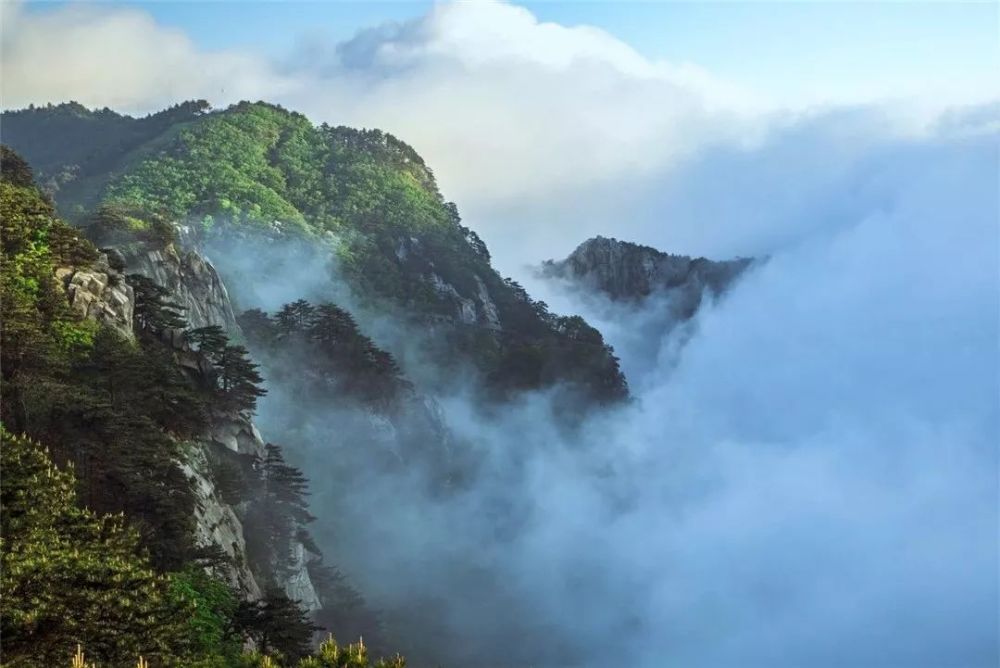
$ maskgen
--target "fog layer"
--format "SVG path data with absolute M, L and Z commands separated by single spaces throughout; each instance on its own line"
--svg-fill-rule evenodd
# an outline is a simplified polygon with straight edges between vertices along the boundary
M 310 401 L 273 386 L 261 409 L 263 427 L 274 439 L 291 439 L 291 455 L 312 478 L 317 538 L 387 618 L 390 631 L 419 666 L 434 660 L 485 666 L 993 666 L 998 660 L 997 504 L 998 384 L 998 157 L 995 131 L 980 122 L 941 127 L 928 137 L 850 146 L 851 160 L 821 161 L 812 148 L 829 140 L 806 126 L 774 134 L 753 152 L 718 153 L 677 176 L 680 183 L 698 183 L 684 195 L 704 216 L 703 229 L 740 235 L 762 220 L 754 247 L 768 254 L 721 301 L 704 308 L 690 326 L 657 335 L 658 298 L 629 309 L 525 277 L 531 290 L 558 311 L 584 313 L 616 347 L 633 381 L 635 403 L 606 413 L 595 413 L 570 436 L 556 423 L 546 395 L 532 395 L 502 411 L 483 412 L 464 384 L 438 398 L 453 438 L 480 461 L 472 484 L 432 493 L 425 468 L 415 466 L 387 473 L 364 458 L 370 436 L 333 406 L 316 404 L 291 434 L 285 417 Z M 379 342 L 401 353 L 411 377 L 427 375 L 429 361 L 396 348 L 421 333 L 361 314 L 359 319 Z M 342 284 L 314 266 L 298 275 L 284 273 L 288 299 L 326 294 L 350 301 Z M 272 309 L 286 296 L 256 292 L 231 258 L 221 257 L 221 268 L 240 274 L 244 298 Z M 743 179 L 725 178 L 743 169 L 754 171 Z

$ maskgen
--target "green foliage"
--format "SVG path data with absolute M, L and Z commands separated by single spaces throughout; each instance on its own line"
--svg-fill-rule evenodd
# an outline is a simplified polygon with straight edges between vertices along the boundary
M 308 229 L 302 215 L 286 197 L 285 174 L 271 163 L 272 156 L 282 138 L 294 134 L 296 122 L 309 126 L 303 117 L 295 117 L 271 107 L 259 105 L 242 105 L 239 113 L 214 114 L 204 117 L 201 122 L 181 128 L 162 146 L 153 151 L 140 151 L 131 163 L 130 170 L 119 179 L 108 184 L 103 200 L 177 218 L 210 216 L 262 228 L 272 227 L 276 220 L 289 228 L 304 231 Z
M 252 467 L 254 462 L 247 461 L 251 456 L 234 452 L 223 446 L 218 446 L 207 449 L 215 489 L 225 503 L 234 506 L 249 500 L 253 494 L 253 486 L 259 479 Z
M 259 366 L 250 359 L 249 353 L 244 346 L 237 345 L 227 345 L 223 350 L 216 368 L 218 381 L 217 396 L 221 404 L 229 410 L 253 412 L 257 399 L 267 393 L 260 385 L 264 380 L 257 370 Z
M 283 592 L 271 590 L 261 600 L 241 603 L 235 615 L 235 623 L 242 633 L 253 640 L 261 654 L 282 657 L 294 662 L 308 655 L 313 635 L 318 629 L 296 602 L 289 599 Z
M 270 655 L 254 652 L 243 655 L 239 663 L 239 668 L 311 668 L 405 668 L 406 662 L 404 658 L 398 655 L 371 661 L 368 649 L 361 638 L 358 643 L 339 645 L 332 635 L 320 644 L 318 651 L 311 655 L 303 657 L 297 663 L 277 661 Z
M 459 365 L 471 362 L 488 381 L 493 396 L 503 399 L 521 391 L 565 384 L 576 394 L 597 402 L 616 402 L 628 397 L 626 383 L 608 346 L 576 338 L 517 286 L 499 276 L 490 265 L 489 251 L 475 232 L 463 225 L 456 207 L 442 198 L 430 169 L 411 147 L 386 132 L 310 124 L 306 117 L 269 104 L 244 102 L 218 112 L 179 114 L 175 123 L 142 141 L 127 141 L 113 159 L 86 163 L 77 179 L 56 194 L 65 210 L 100 203 L 121 207 L 142 221 L 157 216 L 193 223 L 204 234 L 249 233 L 316 240 L 336 248 L 339 269 L 357 294 L 372 302 L 400 309 L 421 324 L 431 322 L 441 326 L 439 358 Z M 14 130 L 20 145 L 50 148 L 25 112 L 16 112 Z M 502 333 L 482 321 L 462 322 L 455 316 L 460 307 L 486 308 L 484 297 L 494 308 Z M 151 128 L 150 120 L 111 120 L 110 125 Z M 55 159 L 55 151 L 43 162 L 45 174 L 67 168 Z M 60 116 L 77 116 L 82 128 L 97 121 L 66 109 Z M 39 125 L 55 112 L 37 111 Z M 66 151 L 66 163 L 77 159 L 73 151 Z
M 29 165 L 22 157 L 5 145 L 0 145 L 0 180 L 9 183 L 14 186 L 19 187 L 32 188 L 34 185 L 34 178 L 32 169 Z
M 87 350 L 93 335 L 93 324 L 82 323 L 69 307 L 64 290 L 55 276 L 55 268 L 60 265 L 96 259 L 96 250 L 87 242 L 79 239 L 71 229 L 56 218 L 50 205 L 33 185 L 18 185 L 3 179 L 0 183 L 0 321 L 0 335 L 4 344 L 0 349 L 0 367 L 4 383 L 3 420 L 19 429 L 27 419 L 25 393 L 28 388 L 28 377 L 42 369 L 64 369 Z M 4 171 L 4 179 L 13 172 Z
M 252 412 L 256 406 L 257 399 L 267 393 L 261 386 L 263 379 L 258 370 L 259 366 L 252 361 L 246 348 L 240 345 L 231 345 L 222 328 L 218 326 L 208 326 L 188 331 L 185 336 L 186 340 L 211 366 L 205 377 L 213 393 L 215 404 L 223 409 L 236 412 L 244 411 Z
M 199 395 L 175 365 L 169 352 L 156 343 L 144 348 L 109 329 L 99 330 L 91 354 L 63 375 L 47 380 L 31 398 L 33 413 L 29 429 L 52 443 L 58 460 L 74 462 L 81 474 L 80 491 L 89 506 L 105 512 L 125 511 L 136 526 L 140 529 L 158 567 L 177 568 L 188 558 L 193 545 L 195 494 L 179 463 L 183 457 L 180 439 L 193 436 L 205 428 L 207 416 L 204 397 Z
M 209 110 L 208 102 L 200 100 L 181 103 L 161 112 L 139 119 L 121 115 L 107 108 L 92 111 L 75 102 L 35 107 L 17 111 L 5 111 L 2 118 L 5 140 L 28 160 L 42 176 L 43 187 L 52 192 L 81 185 L 86 192 L 87 176 L 111 170 L 122 155 L 178 125 L 191 121 Z
M 301 384 L 311 382 L 294 371 L 298 366 L 289 356 L 308 359 L 315 372 L 310 378 L 323 387 L 302 389 L 309 394 L 332 392 L 352 397 L 383 410 L 389 409 L 396 401 L 410 393 L 411 386 L 404 378 L 393 356 L 375 345 L 373 341 L 362 333 L 349 312 L 333 304 L 327 303 L 315 306 L 303 300 L 285 305 L 272 317 L 256 309 L 245 312 L 238 318 L 250 345 L 286 362 L 272 365 L 275 377 Z M 297 378 L 285 378 L 282 374 L 293 375 Z
M 84 643 L 93 656 L 103 662 L 116 663 L 132 660 L 140 654 L 149 657 L 176 656 L 187 651 L 186 618 L 195 611 L 186 601 L 169 595 L 169 581 L 156 573 L 141 553 L 138 533 L 126 527 L 121 516 L 100 516 L 77 506 L 73 474 L 57 470 L 40 444 L 0 429 L 0 452 L 2 513 L 0 589 L 4 603 L 2 621 L 3 656 L 5 665 L 31 667 L 56 665 L 72 655 L 77 643 Z
M 147 248 L 162 249 L 176 241 L 176 229 L 161 215 L 140 210 L 121 204 L 107 203 L 100 206 L 96 211 L 82 219 L 81 224 L 89 238 L 102 246 L 110 246 L 134 243 L 143 243 Z
M 360 593 L 349 584 L 345 576 L 334 567 L 326 565 L 320 560 L 314 560 L 308 564 L 309 575 L 322 602 L 322 607 L 315 615 L 315 622 L 321 627 L 332 633 L 334 637 L 349 638 L 364 638 L 371 649 L 378 653 L 388 653 L 388 649 L 383 622 L 378 613 L 369 607 Z
M 125 511 L 139 529 L 156 565 L 167 568 L 182 564 L 193 545 L 194 492 L 178 464 L 182 455 L 177 437 L 191 436 L 205 427 L 207 395 L 203 397 L 175 363 L 171 351 L 153 337 L 134 342 L 71 311 L 65 291 L 55 275 L 56 267 L 80 268 L 77 262 L 94 260 L 93 246 L 76 238 L 33 187 L 19 187 L 0 181 L 0 211 L 3 229 L 0 263 L 0 332 L 4 343 L 0 351 L 3 379 L 0 389 L 0 415 L 7 426 L 50 444 L 56 461 L 75 463 L 81 497 L 92 510 L 109 513 Z
M 135 300 L 135 338 L 74 314 L 56 272 L 91 268 L 97 251 L 55 216 L 50 204 L 28 179 L 31 173 L 6 152 L 0 185 L 2 348 L 1 406 L 3 423 L 52 445 L 51 456 L 32 441 L 0 431 L 3 470 L 0 593 L 4 602 L 0 635 L 5 666 L 30 668 L 61 664 L 80 643 L 100 665 L 131 665 L 140 654 L 160 665 L 230 668 L 241 663 L 239 652 L 244 638 L 255 638 L 264 650 L 297 659 L 307 654 L 314 626 L 299 607 L 276 592 L 259 603 L 241 605 L 228 585 L 205 572 L 225 557 L 217 547 L 194 544 L 196 498 L 191 480 L 184 474 L 185 442 L 206 432 L 209 410 L 250 411 L 263 391 L 257 368 L 243 347 L 231 344 L 219 327 L 189 331 L 185 348 L 174 334 L 187 327 L 180 306 L 171 302 L 169 291 L 141 275 L 128 276 Z M 246 503 L 250 523 L 255 517 L 265 526 L 262 577 L 268 579 L 287 566 L 293 540 L 315 548 L 302 526 L 309 521 L 305 476 L 285 462 L 279 448 L 271 445 L 256 468 L 239 455 L 210 457 L 219 491 L 231 503 Z M 91 217 L 92 229 L 140 235 L 155 231 L 156 219 L 129 217 L 121 209 L 106 208 Z M 78 475 L 60 472 L 51 461 L 72 466 Z
M 187 635 L 191 642 L 194 654 L 205 657 L 213 655 L 232 658 L 240 654 L 240 641 L 233 628 L 233 621 L 240 602 L 228 585 L 197 567 L 190 566 L 170 576 L 169 593 L 172 599 L 189 603 L 192 610 L 186 621 Z
M 380 659 L 372 663 L 369 657 L 369 652 L 361 638 L 358 643 L 345 646 L 339 645 L 331 634 L 322 644 L 314 656 L 308 657 L 299 662 L 298 668 L 405 668 L 406 662 L 401 656 L 397 655 L 393 657 Z
M 280 446 L 268 443 L 265 447 L 265 456 L 258 461 L 253 468 L 255 479 L 251 486 L 254 490 L 245 519 L 247 530 L 247 554 L 255 572 L 269 575 L 274 584 L 277 576 L 287 575 L 294 560 L 293 547 L 304 531 L 303 527 L 315 518 L 308 512 L 308 482 L 300 470 L 286 463 Z
M 156 337 L 167 330 L 172 329 L 182 330 L 187 327 L 187 323 L 183 316 L 183 307 L 170 300 L 170 291 L 142 274 L 130 274 L 127 278 L 134 291 L 135 297 L 134 318 L 135 328 L 142 334 L 152 337 Z

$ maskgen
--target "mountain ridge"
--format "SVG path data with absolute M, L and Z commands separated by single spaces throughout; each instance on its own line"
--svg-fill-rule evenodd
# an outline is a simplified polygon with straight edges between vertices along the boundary
M 30 167 L 4 145 L 0 159 L 2 331 L 3 493 L 4 544 L 2 585 L 6 601 L 16 601 L 16 612 L 3 617 L 4 653 L 19 666 L 51 665 L 83 639 L 89 656 L 116 665 L 142 654 L 166 662 L 211 657 L 215 666 L 237 661 L 244 641 L 266 649 L 270 643 L 291 658 L 308 654 L 313 632 L 310 612 L 337 630 L 378 638 L 379 624 L 337 571 L 323 563 L 322 555 L 308 533 L 307 480 L 285 460 L 281 447 L 264 441 L 252 418 L 258 398 L 266 393 L 255 363 L 232 337 L 240 337 L 224 285 L 210 263 L 175 240 L 140 228 L 99 249 L 60 219 L 33 182 Z M 34 458 L 36 468 L 58 466 L 67 476 L 50 491 L 64 500 L 33 525 L 17 519 L 38 511 L 20 506 L 25 488 L 47 495 L 53 478 L 31 478 L 18 462 Z M 121 526 L 128 540 L 113 543 L 108 565 L 95 557 L 108 533 L 79 532 L 49 545 L 35 557 L 54 527 L 73 526 L 73 506 L 109 528 Z M 140 574 L 136 592 L 124 590 L 128 581 L 111 578 L 114 570 Z M 123 626 L 100 624 L 103 619 L 128 618 L 130 608 L 146 617 Z M 355 619 L 344 620 L 342 606 L 349 606 Z M 68 484 L 77 491 L 72 498 L 60 490 Z M 16 546 L 6 543 L 11 535 L 21 536 Z
M 436 323 L 431 343 L 438 359 L 471 363 L 495 398 L 510 397 L 521 391 L 563 386 L 597 403 L 620 401 L 629 395 L 612 350 L 584 320 L 553 315 L 518 285 L 493 270 L 487 247 L 473 230 L 463 225 L 456 206 L 442 198 L 430 169 L 411 147 L 386 132 L 311 124 L 306 117 L 271 104 L 245 102 L 212 111 L 205 102 L 193 101 L 137 120 L 107 111 L 90 112 L 76 104 L 3 113 L 5 140 L 29 159 L 41 160 L 40 170 L 59 209 L 78 225 L 92 225 L 95 211 L 111 210 L 123 226 L 174 223 L 190 228 L 194 243 L 227 235 L 264 239 L 296 239 L 331 252 L 341 277 L 361 299 L 395 311 L 419 328 Z M 59 148 L 92 124 L 104 128 L 106 144 L 88 152 Z
M 701 306 L 705 297 L 716 299 L 724 295 L 757 260 L 750 258 L 738 258 L 720 261 L 663 252 L 652 247 L 601 236 L 597 236 L 583 242 L 568 256 L 561 261 L 550 260 L 544 261 L 537 271 L 542 278 L 563 281 L 573 289 L 592 294 L 598 294 L 614 302 L 640 303 L 658 297 L 666 300 L 673 324 L 691 319 Z
M 693 282 L 717 294 L 724 292 L 742 272 L 752 264 L 753 258 L 738 258 L 722 261 L 665 252 L 652 247 L 598 235 L 583 242 L 562 261 L 548 260 L 542 264 L 541 271 L 544 276 L 565 279 L 584 284 L 602 292 L 612 299 L 641 300 L 660 290 L 669 290 Z

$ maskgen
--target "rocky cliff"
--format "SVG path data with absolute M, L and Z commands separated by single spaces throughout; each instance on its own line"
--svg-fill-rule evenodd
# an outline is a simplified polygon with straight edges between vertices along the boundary
M 185 317 L 191 328 L 219 326 L 232 337 L 239 338 L 240 332 L 226 288 L 212 264 L 193 248 L 182 248 L 178 242 L 158 249 L 135 242 L 103 249 L 99 263 L 91 270 L 68 271 L 64 278 L 72 304 L 83 313 L 100 319 L 130 334 L 133 306 L 132 291 L 123 276 L 135 273 L 144 275 L 170 291 L 170 299 L 184 308 Z M 262 579 L 273 576 L 289 596 L 311 611 L 321 608 L 320 600 L 308 572 L 309 550 L 299 542 L 294 547 L 296 557 L 292 566 L 274 574 L 256 574 L 251 570 L 247 556 L 247 539 L 243 524 L 245 508 L 227 503 L 215 482 L 211 462 L 214 450 L 220 448 L 242 455 L 264 457 L 265 444 L 257 427 L 247 415 L 225 412 L 212 414 L 210 428 L 196 443 L 183 467 L 186 474 L 193 479 L 198 498 L 196 534 L 200 545 L 218 545 L 228 558 L 227 563 L 216 568 L 247 599 L 257 599 L 262 595 Z M 198 372 L 198 362 L 179 331 L 169 337 L 180 364 Z
M 655 294 L 668 298 L 677 317 L 684 319 L 690 318 L 698 309 L 705 295 L 720 296 L 753 262 L 748 258 L 719 261 L 665 253 L 651 247 L 599 236 L 583 242 L 566 259 L 559 261 L 549 260 L 542 265 L 541 272 L 544 277 L 566 280 L 575 287 L 601 293 L 614 300 L 642 300 Z
M 176 242 L 161 249 L 150 248 L 142 244 L 126 244 L 110 251 L 113 259 L 119 260 L 129 273 L 141 273 L 170 291 L 175 302 L 184 308 L 185 316 L 193 328 L 217 324 L 230 334 L 238 334 L 239 330 L 227 290 L 213 265 L 195 250 L 182 248 Z
M 64 266 L 56 268 L 55 275 L 62 283 L 72 308 L 82 317 L 94 319 L 111 327 L 128 338 L 133 338 L 133 325 L 134 293 L 123 277 L 120 266 L 116 268 L 111 266 L 107 253 L 102 253 L 94 264 L 88 267 Z

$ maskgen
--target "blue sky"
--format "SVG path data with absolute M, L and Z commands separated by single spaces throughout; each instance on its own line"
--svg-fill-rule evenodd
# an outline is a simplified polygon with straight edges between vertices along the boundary
M 850 102 L 911 93 L 929 85 L 943 86 L 968 96 L 991 84 L 995 91 L 1000 67 L 1000 15 L 995 2 L 521 2 L 542 21 L 602 27 L 649 58 L 694 63 L 726 79 L 784 100 L 802 94 Z M 359 30 L 388 21 L 403 21 L 423 15 L 433 3 L 424 1 L 394 2 L 247 2 L 226 0 L 215 2 L 145 2 L 101 3 L 105 6 L 135 7 L 149 13 L 162 25 L 180 29 L 204 49 L 237 49 L 280 58 L 304 37 L 340 42 Z M 31 2 L 28 11 L 45 12 L 67 4 L 63 2 Z

